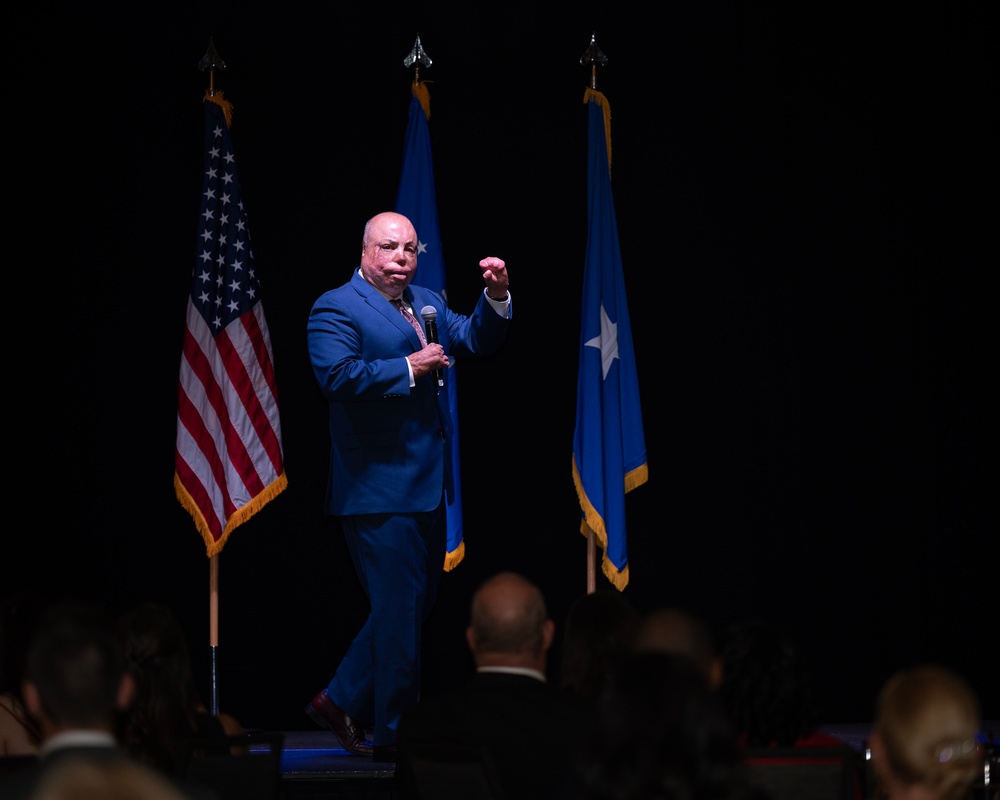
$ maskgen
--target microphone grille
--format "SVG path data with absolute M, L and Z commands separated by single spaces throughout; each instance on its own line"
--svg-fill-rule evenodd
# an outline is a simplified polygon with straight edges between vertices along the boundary
M 436 320 L 437 312 L 433 306 L 429 305 L 425 305 L 420 312 L 421 317 L 426 321 Z

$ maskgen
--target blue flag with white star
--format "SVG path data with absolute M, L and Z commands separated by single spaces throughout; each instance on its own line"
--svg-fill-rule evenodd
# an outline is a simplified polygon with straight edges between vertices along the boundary
M 417 233 L 418 241 L 418 264 L 416 282 L 440 294 L 447 300 L 445 273 L 439 229 L 431 146 L 428 122 L 429 112 L 429 93 L 424 83 L 414 83 L 411 98 L 400 182 L 394 210 L 410 219 Z M 454 489 L 450 497 L 446 497 L 447 550 L 444 568 L 448 572 L 464 559 L 464 542 L 459 448 L 456 367 L 454 363 L 450 368 L 446 388 L 453 425 L 449 446 Z
M 588 105 L 588 233 L 583 284 L 577 396 L 577 412 L 573 443 L 573 479 L 582 510 L 581 532 L 589 536 L 592 531 L 603 551 L 602 572 L 615 587 L 622 591 L 629 581 L 625 494 L 648 480 L 648 472 L 639 391 L 610 176 L 610 110 L 604 94 L 588 88 L 583 99 Z

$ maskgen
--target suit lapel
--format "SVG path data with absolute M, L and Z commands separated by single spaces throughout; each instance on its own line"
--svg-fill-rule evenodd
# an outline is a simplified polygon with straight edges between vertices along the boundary
M 413 351 L 419 350 L 421 346 L 417 334 L 396 308 L 355 270 L 352 280 L 354 287 L 372 309 L 378 312 L 402 334 L 410 344 Z M 412 293 L 408 287 L 404 292 L 404 296 L 413 306 Z

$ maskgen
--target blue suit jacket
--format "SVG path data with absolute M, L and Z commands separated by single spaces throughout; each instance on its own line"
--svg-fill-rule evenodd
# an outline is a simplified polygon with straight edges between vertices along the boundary
M 325 511 L 334 515 L 378 513 L 409 513 L 431 511 L 441 502 L 443 492 L 453 491 L 450 449 L 446 444 L 453 430 L 447 395 L 448 369 L 443 370 L 445 385 L 438 393 L 434 375 L 424 375 L 411 390 L 405 357 L 421 347 L 418 336 L 395 307 L 355 271 L 349 282 L 320 296 L 311 309 L 307 327 L 308 350 L 314 373 L 328 404 L 331 453 Z M 419 319 L 420 309 L 429 304 L 437 310 L 438 339 L 450 359 L 489 354 L 498 349 L 506 334 L 510 319 L 499 316 L 482 295 L 470 317 L 451 311 L 439 293 L 411 284 L 403 293 Z

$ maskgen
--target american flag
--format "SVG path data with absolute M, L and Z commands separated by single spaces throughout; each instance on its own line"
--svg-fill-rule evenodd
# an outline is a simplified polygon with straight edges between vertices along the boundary
M 174 485 L 178 501 L 191 515 L 211 557 L 222 551 L 231 532 L 286 488 L 277 391 L 270 338 L 263 307 L 229 129 L 231 105 L 218 91 L 205 96 L 205 170 L 198 228 L 196 255 L 187 307 L 179 381 Z

